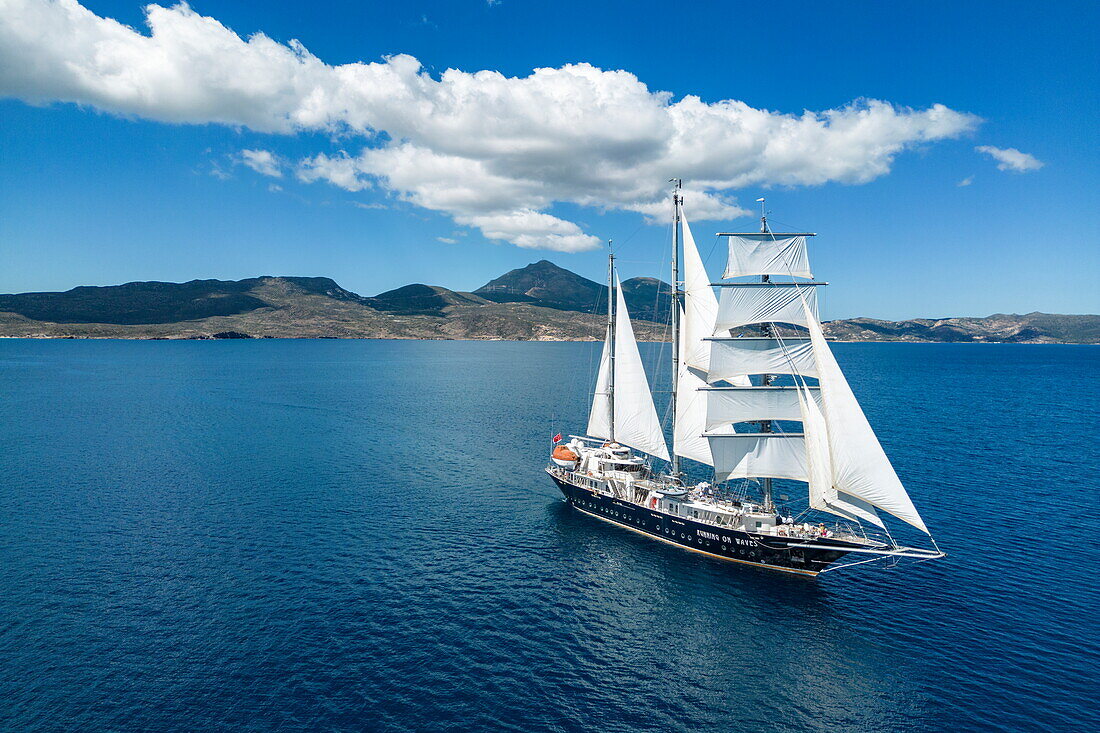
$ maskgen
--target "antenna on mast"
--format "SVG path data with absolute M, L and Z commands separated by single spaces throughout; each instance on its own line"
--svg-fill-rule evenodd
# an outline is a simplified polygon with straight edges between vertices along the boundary
M 768 233 L 769 231 L 767 221 L 765 206 L 765 198 L 761 197 L 755 201 L 760 204 L 761 233 Z

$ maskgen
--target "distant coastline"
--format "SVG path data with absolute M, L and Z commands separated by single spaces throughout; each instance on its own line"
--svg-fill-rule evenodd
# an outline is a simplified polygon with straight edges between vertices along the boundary
M 436 286 L 412 284 L 371 297 L 361 296 L 324 277 L 260 277 L 237 281 L 199 280 L 184 283 L 138 282 L 116 286 L 75 288 L 66 292 L 0 295 L 0 337 L 54 339 L 142 339 L 329 338 L 542 341 L 602 341 L 605 329 L 606 287 L 543 260 L 503 275 L 472 292 L 459 292 Z M 862 318 L 825 322 L 826 335 L 840 342 L 979 343 L 1035 343 L 1100 344 L 1100 315 L 1068 315 L 1034 313 L 896 321 Z M 653 278 L 634 278 L 623 282 L 623 290 L 639 341 L 666 341 L 668 330 L 663 320 L 670 307 L 670 287 Z

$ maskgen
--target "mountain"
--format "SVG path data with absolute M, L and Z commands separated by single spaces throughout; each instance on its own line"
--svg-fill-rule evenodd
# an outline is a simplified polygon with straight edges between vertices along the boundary
M 362 301 L 374 309 L 394 314 L 409 315 L 427 315 L 442 316 L 448 307 L 467 305 L 484 305 L 490 301 L 472 294 L 460 293 L 440 287 L 420 284 L 413 284 L 382 293 L 372 298 L 366 298 Z
M 564 311 L 534 301 L 497 303 L 479 295 L 415 283 L 367 298 L 342 288 L 329 278 L 259 277 L 238 281 L 196 280 L 185 283 L 141 282 L 102 287 L 79 287 L 66 292 L 0 295 L 0 337 L 91 338 L 237 338 L 241 337 L 491 339 L 522 340 L 602 340 L 607 323 L 603 314 Z M 663 327 L 640 320 L 635 326 L 640 340 L 658 340 Z
M 915 319 L 897 322 L 858 318 L 826 323 L 826 331 L 831 337 L 845 341 L 894 341 L 1072 343 L 1100 344 L 1100 315 L 1063 315 L 1034 312 L 1025 315 L 997 314 L 981 318 Z
M 118 286 L 97 287 L 84 285 L 65 292 L 47 292 L 0 295 L 0 312 L 14 313 L 30 319 L 59 323 L 162 324 L 243 313 L 264 307 L 267 303 L 250 292 L 269 278 L 251 278 L 239 281 L 195 280 L 183 283 L 155 282 L 133 282 Z M 280 279 L 303 292 L 345 301 L 362 301 L 360 297 L 342 288 L 328 277 L 288 277 Z
M 550 308 L 587 313 L 604 312 L 607 307 L 607 286 L 590 280 L 545 260 L 511 271 L 476 289 L 473 294 L 497 303 L 528 303 Z M 631 314 L 636 318 L 658 322 L 665 322 L 672 290 L 668 284 L 653 278 L 632 278 L 622 282 L 624 299 Z
M 600 307 L 601 302 L 606 309 L 606 297 L 607 287 L 558 266 L 545 259 L 525 267 L 513 270 L 491 281 L 474 291 L 474 294 L 498 303 L 533 303 L 546 307 L 583 312 L 593 312 Z
M 606 287 L 543 260 L 504 274 L 471 293 L 423 284 L 411 284 L 369 297 L 359 296 L 326 277 L 256 277 L 237 281 L 195 280 L 183 283 L 137 282 L 105 287 L 78 287 L 68 291 L 0 295 L 0 337 L 89 338 L 408 338 L 542 340 L 602 340 L 606 326 Z M 897 322 L 863 318 L 827 322 L 824 329 L 832 338 L 844 341 L 919 341 L 1065 343 L 1100 343 L 1100 316 L 1032 313 L 1024 315 L 998 314 L 983 318 L 916 319 Z M 665 321 L 670 299 L 670 285 L 654 278 L 631 278 L 621 285 L 640 340 L 659 340 L 666 337 Z

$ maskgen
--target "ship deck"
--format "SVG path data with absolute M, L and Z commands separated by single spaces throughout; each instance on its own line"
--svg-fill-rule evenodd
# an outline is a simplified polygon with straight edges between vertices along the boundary
M 578 487 L 598 492 L 602 495 L 677 519 L 687 519 L 719 529 L 733 529 L 750 530 L 738 527 L 746 517 L 771 516 L 775 514 L 749 510 L 731 501 L 671 496 L 665 497 L 683 508 L 685 514 L 666 512 L 617 493 L 609 488 L 609 479 L 587 475 L 555 466 L 550 466 L 546 469 L 553 475 Z M 888 547 L 889 543 L 856 533 L 837 523 L 830 529 L 822 523 L 797 522 L 753 529 L 751 533 L 759 536 L 786 540 L 821 541 L 836 541 L 869 548 Z M 647 492 L 662 492 L 674 488 L 683 492 L 684 487 L 643 478 L 627 481 L 611 479 L 619 490 L 632 489 Z

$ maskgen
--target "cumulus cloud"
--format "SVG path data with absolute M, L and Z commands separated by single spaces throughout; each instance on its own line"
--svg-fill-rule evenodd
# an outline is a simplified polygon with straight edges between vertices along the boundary
M 114 113 L 174 123 L 219 123 L 269 133 L 323 132 L 341 139 L 353 152 L 319 152 L 297 163 L 294 174 L 302 181 L 325 181 L 353 192 L 376 186 L 398 199 L 451 216 L 457 223 L 479 228 L 485 236 L 526 247 L 576 251 L 598 247 L 601 241 L 574 223 L 548 213 L 558 203 L 636 212 L 662 220 L 667 214 L 667 179 L 676 175 L 690 182 L 684 196 L 694 219 L 730 218 L 746 214 L 728 192 L 750 186 L 804 186 L 834 182 L 862 184 L 888 173 L 897 155 L 912 147 L 965 135 L 980 123 L 977 117 L 939 105 L 916 110 L 877 100 L 861 100 L 833 109 L 792 114 L 754 108 L 735 99 L 709 102 L 652 90 L 628 71 L 600 69 L 584 63 L 537 69 L 525 77 L 509 77 L 497 72 L 448 70 L 433 77 L 410 55 L 394 55 L 372 63 L 325 64 L 298 42 L 279 43 L 260 32 L 243 38 L 213 18 L 201 16 L 185 5 L 146 7 L 148 35 L 93 13 L 74 0 L 0 0 L 0 94 L 36 103 L 73 102 Z
M 1045 165 L 1044 163 L 1028 153 L 1024 153 L 1014 148 L 1003 149 L 992 146 L 985 145 L 976 147 L 976 151 L 990 156 L 996 160 L 998 170 L 1022 173 L 1039 169 Z
M 973 182 L 975 176 L 969 176 L 959 181 L 956 185 L 959 187 L 965 187 L 970 186 Z
M 240 151 L 240 162 L 255 171 L 264 175 L 272 177 L 281 178 L 283 174 L 281 169 L 282 165 L 278 157 L 271 152 L 266 150 L 250 149 L 244 149 Z

